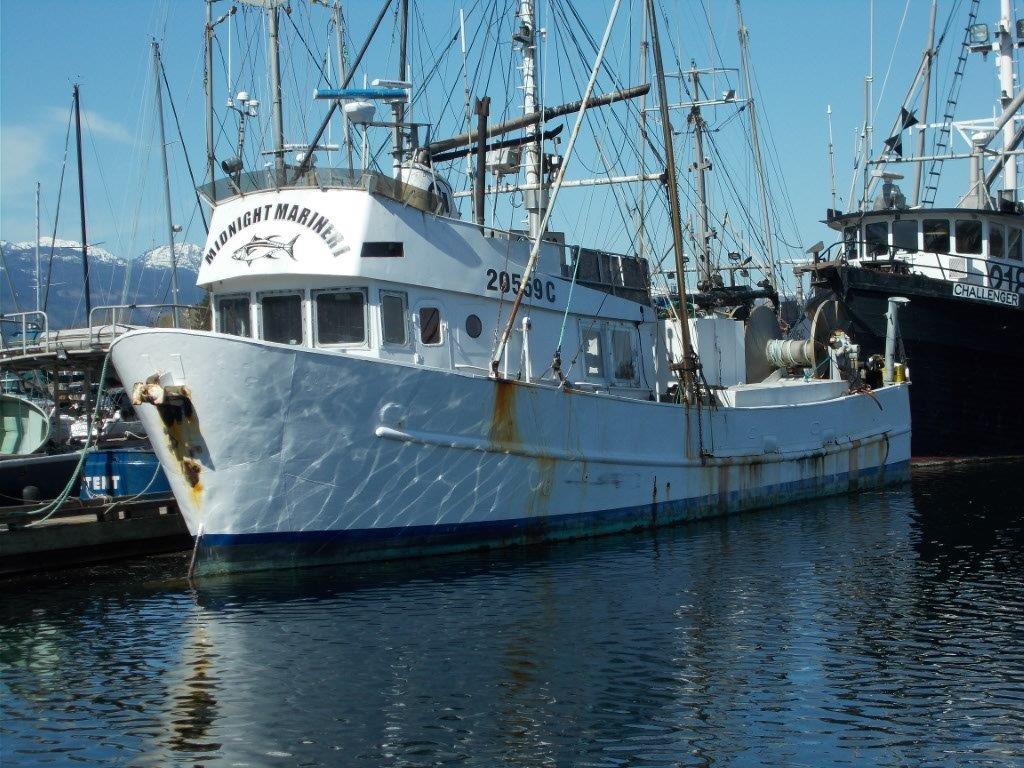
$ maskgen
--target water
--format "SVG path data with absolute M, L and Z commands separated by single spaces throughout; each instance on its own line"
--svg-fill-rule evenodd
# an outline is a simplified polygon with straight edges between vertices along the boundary
M 0 764 L 7 765 L 399 766 L 934 765 L 1024 765 L 1024 511 L 1018 497 L 1022 464 L 916 470 L 912 486 L 659 531 L 549 547 L 349 569 L 320 569 L 217 579 L 192 592 L 182 580 L 188 557 L 179 555 L 7 583 L 0 611 Z

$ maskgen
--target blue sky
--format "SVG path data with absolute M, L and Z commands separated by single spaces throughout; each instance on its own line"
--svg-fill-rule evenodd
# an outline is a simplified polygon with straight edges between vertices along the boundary
M 151 38 L 159 38 L 186 145 L 197 174 L 203 174 L 202 29 L 204 4 L 199 0 L 2 0 L 0 16 L 0 237 L 11 241 L 33 238 L 34 182 L 43 182 L 43 234 L 52 230 L 73 81 L 81 82 L 85 115 L 87 191 L 90 240 L 124 257 L 165 242 L 165 226 L 152 103 Z M 779 171 L 772 170 L 774 189 L 788 194 L 796 224 L 782 233 L 794 249 L 828 237 L 820 221 L 831 202 L 825 108 L 831 104 L 840 197 L 847 197 L 855 134 L 863 118 L 863 81 L 868 69 L 868 0 L 745 0 L 744 11 L 759 90 L 762 121 Z M 876 146 L 880 146 L 917 66 L 924 45 L 928 0 L 875 0 L 875 97 L 882 102 L 876 123 Z M 292 0 L 293 16 L 281 23 L 290 46 L 284 66 L 289 91 L 287 141 L 309 139 L 325 108 L 308 97 L 317 78 L 306 45 L 320 54 L 331 43 L 327 12 L 303 0 Z M 661 4 L 675 24 L 664 32 L 666 48 L 683 63 L 738 65 L 734 0 L 664 0 Z M 458 7 L 469 10 L 468 28 L 475 28 L 494 0 L 414 0 L 413 69 L 420 77 L 456 30 Z M 250 10 L 233 18 L 231 61 L 235 83 L 264 99 L 261 134 L 250 138 L 250 147 L 266 146 L 269 110 L 261 53 L 243 60 L 241 39 L 263 40 L 257 16 Z M 169 106 L 165 103 L 171 157 L 174 217 L 189 242 L 202 243 L 203 234 Z M 433 118 L 448 104 L 447 123 L 462 107 L 462 74 L 457 44 L 415 112 L 418 119 Z M 638 0 L 625 0 L 608 58 L 624 80 L 636 79 Z M 996 91 L 993 60 L 972 57 L 962 103 L 973 116 L 990 116 Z M 388 18 L 362 69 L 372 77 L 393 77 L 395 41 Z M 592 231 L 605 209 L 594 209 L 593 198 L 566 196 L 561 223 L 567 230 Z M 57 236 L 78 239 L 77 194 L 72 143 Z M 550 104 L 577 97 L 587 74 L 582 63 L 574 71 L 579 84 L 558 76 L 557 57 L 551 52 L 546 72 Z M 351 39 L 357 49 L 380 3 L 366 1 L 346 4 Z M 611 0 L 575 0 L 585 26 L 599 39 Z M 227 28 L 222 24 L 216 67 L 218 109 L 226 98 Z M 724 152 L 742 152 L 742 138 L 728 138 L 726 115 L 708 115 Z M 227 117 L 218 144 L 219 158 L 229 155 L 236 123 Z M 949 165 L 946 202 L 967 175 L 967 166 Z M 487 86 L 489 93 L 502 92 L 512 69 L 498 66 Z M 539 0 L 541 19 L 559 36 L 550 0 Z M 491 50 L 510 55 L 510 46 L 491 22 Z M 749 203 L 755 200 L 749 171 L 738 180 Z M 958 48 L 962 22 L 957 18 L 946 52 Z M 983 19 L 994 22 L 999 3 L 986 1 Z M 581 157 L 596 150 L 592 136 L 580 145 Z M 956 0 L 941 0 L 940 25 Z M 594 163 L 575 167 L 570 177 L 584 176 Z M 602 148 L 622 150 L 609 132 Z M 685 112 L 674 113 L 676 129 L 685 128 Z M 551 45 L 572 43 L 565 33 Z M 215 11 L 223 14 L 229 2 L 220 0 Z M 727 206 L 724 191 L 715 204 Z M 600 80 L 599 91 L 612 86 Z

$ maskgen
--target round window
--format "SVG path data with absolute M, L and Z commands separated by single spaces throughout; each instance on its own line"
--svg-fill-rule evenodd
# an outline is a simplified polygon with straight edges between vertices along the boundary
M 472 314 L 467 317 L 465 326 L 468 334 L 471 338 L 477 338 L 481 335 L 482 329 L 482 323 L 479 317 L 474 314 Z

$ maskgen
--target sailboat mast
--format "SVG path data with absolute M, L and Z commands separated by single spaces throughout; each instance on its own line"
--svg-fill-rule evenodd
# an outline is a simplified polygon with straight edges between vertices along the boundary
M 653 0 L 646 0 L 645 6 L 650 33 L 665 151 L 666 167 L 666 185 L 669 201 L 679 300 L 680 331 L 683 349 L 683 358 L 678 368 L 681 375 L 683 393 L 687 402 L 696 403 L 694 356 L 689 327 L 685 284 L 684 251 L 681 221 L 681 211 L 678 190 L 671 123 L 669 119 L 668 100 L 656 17 Z
M 40 285 L 41 271 L 40 266 L 41 262 L 40 257 L 40 182 L 37 181 L 36 185 L 35 206 L 35 271 L 36 275 L 35 298 L 35 308 L 37 312 L 41 310 L 40 295 Z
M 91 296 L 87 247 L 87 239 L 84 188 L 84 171 L 82 145 L 81 123 L 80 88 L 77 82 L 73 87 L 73 96 L 76 132 L 77 168 L 78 175 L 82 254 L 84 298 L 86 325 L 90 323 L 91 309 Z
M 542 186 L 542 128 L 534 123 L 527 127 L 526 132 L 532 139 L 525 144 L 525 175 L 526 189 L 524 193 L 528 215 L 528 225 L 531 238 L 536 238 L 540 232 L 540 225 L 543 220 L 547 190 Z M 534 115 L 538 110 L 536 78 L 536 48 L 535 5 L 534 0 L 520 0 L 519 12 L 520 28 L 514 38 L 520 43 L 522 54 L 522 85 L 524 96 L 524 116 Z
M 1014 49 L 1013 31 L 1014 27 L 1012 0 L 1001 0 L 1001 16 L 997 34 L 999 47 L 998 62 L 1000 85 L 1000 102 L 1004 111 L 1008 108 L 1015 96 L 1015 89 L 1013 69 Z M 1015 200 L 1017 187 L 1017 159 L 1014 155 L 1004 154 L 1005 162 L 1003 174 L 1003 196 Z M 1002 130 L 1003 146 L 1004 153 L 1008 153 L 1014 145 L 1016 129 L 1015 123 L 1012 119 L 1007 121 Z
M 767 183 L 760 142 L 756 108 L 750 73 L 749 48 L 749 35 L 743 21 L 741 0 L 736 0 L 736 5 L 741 63 L 751 130 L 751 139 L 755 169 L 758 181 L 758 192 L 762 218 L 762 225 L 766 247 L 767 271 L 766 277 L 772 285 L 776 286 L 774 244 L 769 207 Z
M 173 314 L 175 327 L 179 326 L 179 296 L 173 222 L 172 217 L 169 178 L 162 97 L 162 89 L 160 79 L 160 57 L 159 44 L 155 39 L 152 43 L 153 49 L 153 61 L 155 92 L 155 100 L 159 129 L 163 176 L 165 207 L 171 275 Z
M 699 256 L 698 263 L 699 281 L 710 283 L 712 270 L 709 243 L 708 210 L 706 188 L 706 172 L 708 165 L 705 159 L 703 148 L 703 131 L 704 125 L 700 108 L 697 104 L 700 95 L 699 74 L 694 63 L 690 71 L 693 90 L 693 98 L 694 104 L 691 108 L 689 120 L 694 126 L 697 181 L 699 225 Z
M 284 180 L 285 159 L 284 153 L 282 94 L 280 67 L 279 16 L 277 3 L 271 3 L 268 9 L 269 49 L 269 64 L 271 84 L 275 176 L 278 184 L 282 184 Z M 309 153 L 313 152 L 313 147 L 309 147 Z
M 930 14 L 930 20 L 927 46 L 924 54 L 925 58 L 921 99 L 920 121 L 917 138 L 917 154 L 919 158 L 923 158 L 925 154 L 925 146 L 929 96 L 932 77 L 932 68 L 935 56 L 934 43 L 938 0 L 932 0 Z M 924 160 L 918 160 L 915 164 L 913 207 L 917 207 L 920 203 Z

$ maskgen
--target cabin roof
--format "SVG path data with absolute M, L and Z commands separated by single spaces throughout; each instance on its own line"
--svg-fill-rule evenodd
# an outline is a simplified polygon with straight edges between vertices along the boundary
M 442 209 L 442 200 L 432 192 L 397 180 L 377 172 L 356 169 L 325 167 L 312 167 L 297 178 L 293 178 L 294 169 L 290 168 L 283 173 L 283 179 L 279 178 L 274 168 L 245 172 L 236 179 L 223 177 L 198 188 L 199 193 L 212 205 L 217 205 L 231 199 L 262 191 L 305 188 L 328 189 L 359 189 L 391 199 L 429 213 L 439 213 Z
M 1011 222 L 1020 225 L 1024 220 L 1024 216 L 1017 213 L 982 209 L 948 207 L 944 208 L 916 208 L 888 209 L 865 211 L 853 211 L 845 214 L 829 215 L 823 223 L 838 231 L 849 224 L 868 220 L 905 218 L 910 216 L 935 218 L 952 217 L 963 217 L 969 215 Z

